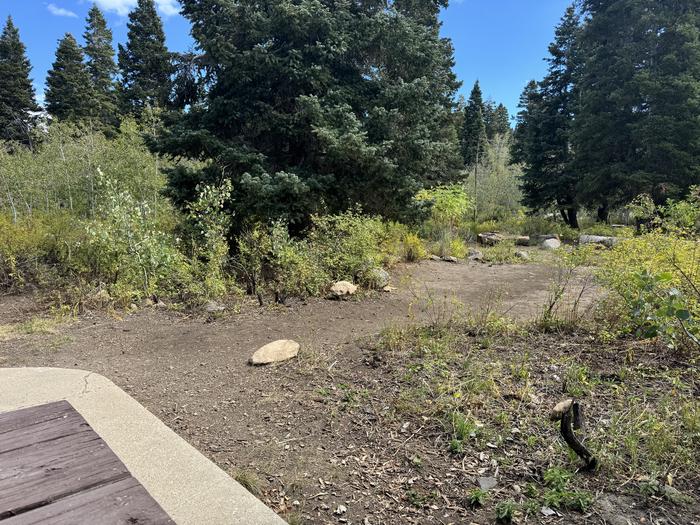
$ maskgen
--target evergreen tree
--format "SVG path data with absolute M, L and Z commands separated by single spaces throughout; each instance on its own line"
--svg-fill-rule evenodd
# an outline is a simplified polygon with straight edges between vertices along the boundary
M 578 57 L 578 43 L 580 28 L 580 20 L 575 8 L 570 6 L 555 31 L 555 40 L 549 45 L 548 74 L 539 86 L 539 97 L 530 99 L 537 100 L 536 115 L 533 107 L 526 108 L 532 131 L 536 130 L 536 139 L 531 138 L 526 147 L 530 150 L 527 156 L 523 177 L 524 203 L 533 209 L 546 209 L 553 206 L 559 209 L 565 221 L 572 227 L 578 227 L 577 212 L 579 207 L 576 190 L 578 179 L 573 167 L 573 154 L 571 144 L 571 128 L 574 116 L 577 78 L 579 66 Z
M 454 94 L 458 85 L 453 72 L 453 51 L 449 40 L 439 38 L 438 10 L 424 2 L 400 2 L 388 8 L 385 1 L 339 2 L 329 0 L 269 1 L 262 7 L 259 1 L 183 0 L 183 13 L 191 22 L 210 84 L 203 100 L 195 103 L 168 128 L 160 144 L 162 152 L 214 161 L 207 170 L 188 172 L 183 168 L 171 174 L 171 191 L 179 203 L 192 197 L 195 185 L 202 180 L 218 180 L 223 176 L 233 179 L 233 207 L 239 219 L 285 218 L 301 227 L 312 212 L 344 210 L 359 202 L 365 211 L 397 217 L 406 211 L 414 193 L 424 187 L 457 179 L 461 163 L 453 121 Z
M 91 78 L 93 91 L 93 113 L 104 129 L 113 131 L 119 124 L 116 95 L 114 80 L 116 73 L 116 66 L 114 60 L 114 50 L 112 46 L 112 32 L 107 26 L 105 18 L 97 6 L 93 5 L 88 14 L 84 36 L 85 45 L 84 50 L 87 68 Z
M 583 6 L 589 16 L 581 38 L 583 63 L 579 88 L 580 106 L 574 124 L 574 140 L 577 167 L 582 177 L 579 189 L 584 203 L 599 208 L 599 218 L 606 219 L 610 206 L 626 203 L 641 192 L 651 193 L 657 201 L 682 195 L 690 185 L 700 182 L 700 13 L 698 0 L 663 2 L 652 0 L 585 0 Z
M 512 131 L 510 125 L 510 117 L 507 109 L 502 103 L 497 106 L 492 102 L 487 102 L 485 105 L 485 110 L 484 119 L 487 139 L 491 140 L 500 135 L 508 134 Z
M 47 111 L 53 116 L 61 120 L 68 120 L 78 122 L 87 120 L 93 115 L 91 82 L 89 73 L 83 61 L 84 57 L 82 50 L 72 35 L 68 33 L 60 40 L 56 53 L 56 57 L 51 70 L 49 70 L 46 83 L 47 87 L 45 95 Z
M 165 44 L 165 34 L 153 0 L 138 0 L 137 6 L 129 15 L 127 42 L 125 46 L 119 45 L 118 54 L 118 63 L 121 76 L 120 95 L 124 111 L 139 116 L 146 106 L 167 107 L 171 88 L 171 79 L 172 67 L 169 53 Z
M 473 87 L 466 107 L 464 111 L 464 118 L 460 135 L 460 143 L 462 155 L 465 165 L 470 166 L 476 163 L 480 154 L 483 150 L 487 138 L 484 117 L 485 108 L 481 90 L 478 79 Z
M 35 100 L 33 87 L 29 77 L 31 66 L 25 52 L 25 47 L 20 39 L 18 30 L 9 16 L 0 37 L 0 140 L 7 140 L 18 141 L 26 144 L 30 143 L 30 132 L 32 125 L 32 120 L 30 112 L 38 110 Z
M 531 80 L 526 86 L 520 96 L 519 101 L 519 111 L 516 117 L 516 123 L 511 151 L 511 159 L 513 163 L 517 163 L 528 164 L 533 162 L 536 151 L 535 147 L 538 143 L 539 139 L 539 123 L 541 108 L 541 97 L 537 81 Z

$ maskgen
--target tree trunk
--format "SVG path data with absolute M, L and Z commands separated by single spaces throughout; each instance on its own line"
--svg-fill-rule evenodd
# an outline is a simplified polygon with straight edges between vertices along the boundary
M 575 208 L 569 208 L 568 211 L 568 223 L 570 227 L 575 229 L 579 229 L 579 226 L 577 214 L 577 209 Z
M 609 209 L 607 203 L 604 203 L 599 207 L 597 213 L 598 217 L 598 221 L 607 223 L 609 218 Z

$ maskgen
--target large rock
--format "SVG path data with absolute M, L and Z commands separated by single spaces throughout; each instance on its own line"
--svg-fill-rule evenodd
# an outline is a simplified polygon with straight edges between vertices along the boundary
M 357 292 L 358 287 L 355 285 L 347 281 L 338 281 L 331 286 L 330 291 L 331 296 L 335 298 L 340 298 L 347 297 L 353 295 Z
M 482 251 L 473 248 L 469 248 L 468 255 L 468 259 L 474 261 L 482 261 L 484 256 Z
M 300 344 L 292 340 L 279 340 L 265 345 L 257 350 L 250 359 L 250 364 L 255 365 L 264 365 L 288 360 L 297 356 L 300 348 Z
M 614 246 L 619 240 L 618 238 L 610 236 L 606 236 L 588 235 L 582 234 L 579 238 L 579 244 L 595 244 L 604 246 L 610 248 Z
M 541 248 L 545 250 L 556 250 L 560 248 L 561 246 L 561 242 L 559 239 L 555 238 L 548 238 L 550 239 L 545 239 L 540 245 Z
M 485 246 L 494 246 L 506 239 L 502 234 L 495 232 L 486 232 L 478 234 L 477 238 L 477 242 Z
M 372 287 L 377 289 L 381 289 L 385 287 L 389 284 L 390 280 L 390 274 L 385 269 L 376 267 L 378 268 L 373 268 L 367 273 L 367 278 Z

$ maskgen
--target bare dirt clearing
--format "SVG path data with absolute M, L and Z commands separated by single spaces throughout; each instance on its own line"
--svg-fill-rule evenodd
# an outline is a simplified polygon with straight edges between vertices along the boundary
M 347 301 L 311 300 L 288 307 L 262 308 L 246 305 L 241 312 L 213 320 L 150 309 L 119 317 L 93 313 L 52 329 L 54 333 L 12 336 L 0 342 L 0 366 L 46 366 L 88 369 L 111 379 L 224 469 L 257 492 L 265 502 L 292 522 L 320 524 L 331 523 L 383 524 L 416 523 L 494 523 L 493 506 L 478 510 L 468 509 L 463 497 L 475 486 L 476 476 L 496 474 L 489 447 L 465 460 L 449 454 L 431 422 L 397 417 L 391 405 L 402 389 L 404 358 L 397 356 L 379 367 L 372 363 L 371 338 L 384 328 L 428 319 L 452 308 L 453 298 L 470 308 L 491 307 L 501 295 L 499 310 L 522 320 L 534 317 L 546 301 L 556 270 L 546 265 L 492 266 L 430 262 L 400 268 L 394 275 L 397 293 L 379 293 Z M 576 355 L 593 351 L 578 343 L 560 348 L 556 336 L 494 349 L 505 363 L 528 351 L 533 356 L 541 382 L 542 407 L 560 399 L 561 389 L 545 368 L 559 355 L 575 350 Z M 299 358 L 278 366 L 254 368 L 247 365 L 248 357 L 261 345 L 280 338 L 296 339 L 303 346 Z M 531 459 L 497 467 L 502 479 L 497 490 L 509 493 L 535 475 L 544 460 L 534 455 Z M 34 314 L 35 304 L 25 298 L 0 298 L 0 324 L 23 322 Z M 530 518 L 531 522 L 602 523 L 596 513 Z M 591 368 L 609 369 L 612 362 L 592 360 Z M 557 442 L 556 433 L 545 437 L 545 448 Z M 432 300 L 435 304 L 422 309 L 418 305 Z M 540 351 L 552 356 L 538 360 Z

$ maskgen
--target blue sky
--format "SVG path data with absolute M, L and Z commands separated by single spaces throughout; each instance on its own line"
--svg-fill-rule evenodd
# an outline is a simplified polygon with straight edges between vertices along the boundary
M 555 26 L 570 0 L 452 0 L 451 5 L 442 15 L 443 24 L 442 35 L 452 38 L 455 49 L 456 72 L 463 85 L 461 92 L 467 97 L 476 78 L 480 80 L 485 97 L 506 104 L 512 114 L 516 113 L 519 94 L 530 79 L 543 77 L 545 66 L 543 60 Z M 78 37 L 83 34 L 85 17 L 93 0 L 0 0 L 0 18 L 3 22 L 8 15 L 12 15 L 27 49 L 33 68 L 32 76 L 40 96 L 47 71 L 51 66 L 57 42 L 66 31 Z M 164 23 L 169 49 L 177 51 L 191 47 L 188 22 L 178 14 L 177 0 L 156 0 Z M 114 33 L 115 42 L 124 42 L 126 35 L 126 15 L 137 0 L 94 0 L 103 10 Z

